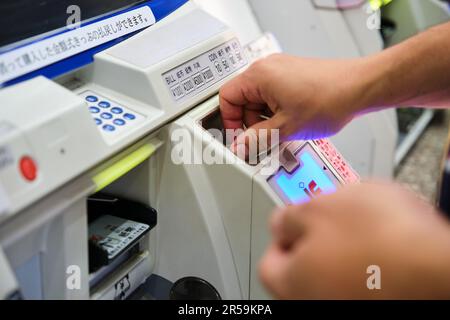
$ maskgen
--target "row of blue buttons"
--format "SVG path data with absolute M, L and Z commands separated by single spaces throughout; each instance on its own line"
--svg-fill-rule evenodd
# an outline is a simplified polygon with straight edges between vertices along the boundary
M 116 127 L 112 125 L 108 124 L 106 124 L 102 126 L 103 130 L 110 132 L 112 132 L 116 130 Z M 119 120 L 121 119 L 116 119 L 114 122 L 115 124 L 119 126 L 123 126 L 124 124 L 125 123 L 119 124 Z M 96 118 L 95 120 L 97 125 L 101 125 L 102 123 L 102 121 L 100 119 Z
M 113 120 L 113 123 L 118 126 L 123 126 L 127 123 L 124 120 L 120 119 L 117 119 Z M 101 125 L 103 123 L 101 119 L 97 118 L 94 118 L 97 125 Z
M 122 108 L 116 107 L 115 107 L 111 109 L 111 112 L 115 114 L 122 114 L 124 112 Z M 101 110 L 97 107 L 93 106 L 91 106 L 90 109 L 92 113 L 99 113 L 100 111 Z
M 117 114 L 121 114 L 125 111 L 122 108 L 118 107 L 113 107 L 111 110 L 112 113 Z M 98 106 L 102 108 L 108 108 L 112 105 L 108 102 L 106 101 L 102 101 L 98 103 Z M 94 96 L 87 96 L 86 99 L 86 101 L 93 103 L 97 102 L 98 100 L 98 98 Z M 92 110 L 98 110 L 98 111 L 93 113 L 98 113 L 99 111 L 99 110 L 97 107 L 90 107 L 95 109 L 90 109 Z
M 105 101 L 101 101 L 97 104 L 102 108 L 108 108 L 112 105 L 109 102 Z M 98 101 L 99 99 L 97 97 L 93 96 L 87 96 L 85 100 L 91 103 L 94 103 Z
M 108 120 L 113 118 L 113 116 L 111 113 L 105 112 L 100 115 L 103 119 Z M 136 118 L 135 115 L 129 113 L 126 113 L 122 116 L 127 120 L 133 120 Z M 94 114 L 96 114 L 100 113 L 100 109 L 99 109 L 96 107 L 90 107 L 90 112 Z M 117 114 L 121 114 L 113 111 L 112 111 L 112 113 Z

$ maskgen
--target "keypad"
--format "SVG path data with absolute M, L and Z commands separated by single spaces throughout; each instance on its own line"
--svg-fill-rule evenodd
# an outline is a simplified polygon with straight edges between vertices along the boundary
M 105 136 L 114 135 L 124 131 L 132 125 L 138 124 L 140 122 L 145 119 L 142 115 L 129 109 L 126 107 L 103 96 L 90 91 L 86 91 L 80 94 L 85 100 L 87 103 L 91 114 L 95 123 L 99 129 Z

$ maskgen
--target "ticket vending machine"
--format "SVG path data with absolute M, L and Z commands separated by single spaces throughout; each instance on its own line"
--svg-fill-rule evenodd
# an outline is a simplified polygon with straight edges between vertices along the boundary
M 260 285 L 257 269 L 258 262 L 269 242 L 268 222 L 271 213 L 275 207 L 305 202 L 320 194 L 332 193 L 342 185 L 359 182 L 358 176 L 328 140 L 306 141 L 294 141 L 280 145 L 255 165 L 251 165 L 237 158 L 226 146 L 220 134 L 222 130 L 217 97 L 213 97 L 167 127 L 167 141 L 172 141 L 164 153 L 165 158 L 160 187 L 159 210 L 169 213 L 159 219 L 158 238 L 158 251 L 155 272 L 169 279 L 175 279 L 188 275 L 194 275 L 206 279 L 217 288 L 222 297 L 229 299 L 261 299 L 270 297 Z M 181 141 L 189 141 L 194 147 L 190 154 L 186 156 L 185 144 Z M 194 162 L 200 159 L 206 159 L 208 166 Z M 172 264 L 177 258 L 187 263 Z
M 129 7 L 87 22 L 77 29 L 2 51 L 0 63 L 23 60 L 24 49 L 29 56 L 57 43 L 97 34 L 95 49 L 77 47 L 61 56 L 55 56 L 44 68 L 39 60 L 21 69 L 10 69 L 3 73 L 0 94 L 0 244 L 4 254 L 0 258 L 0 294 L 5 298 L 19 295 L 26 299 L 127 299 L 155 275 L 171 283 L 185 277 L 196 277 L 210 284 L 222 299 L 250 299 L 268 297 L 259 283 L 256 265 L 270 237 L 267 231 L 267 220 L 274 207 L 304 201 L 319 194 L 332 192 L 343 184 L 357 182 L 357 175 L 328 141 L 295 141 L 277 146 L 255 164 L 250 165 L 236 157 L 214 133 L 222 131 L 217 94 L 221 85 L 244 70 L 252 61 L 273 51 L 275 46 L 269 35 L 245 48 L 228 26 L 190 2 L 160 0 Z M 124 26 L 119 40 L 105 31 L 106 26 Z M 180 161 L 178 152 L 180 147 L 192 154 L 192 161 Z M 180 131 L 186 139 L 180 144 Z M 105 38 L 97 38 L 102 29 Z M 226 161 L 202 161 L 221 158 Z

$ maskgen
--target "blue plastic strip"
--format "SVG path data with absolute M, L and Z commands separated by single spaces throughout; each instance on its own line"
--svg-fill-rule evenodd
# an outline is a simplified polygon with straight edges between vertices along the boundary
M 116 39 L 80 53 L 40 69 L 1 84 L 0 87 L 6 87 L 35 77 L 41 75 L 51 79 L 71 71 L 82 67 L 93 62 L 93 55 L 115 45 L 136 34 L 146 29 L 143 29 L 138 31 Z M 190 0 L 151 0 L 129 8 L 107 15 L 101 17 L 82 24 L 81 27 L 89 25 L 136 9 L 142 7 L 147 6 L 151 8 L 157 22 L 161 20 L 176 10 L 189 1 Z M 64 30 L 60 32 L 10 49 L 2 53 L 10 52 L 20 48 L 55 36 L 69 31 L 71 30 Z

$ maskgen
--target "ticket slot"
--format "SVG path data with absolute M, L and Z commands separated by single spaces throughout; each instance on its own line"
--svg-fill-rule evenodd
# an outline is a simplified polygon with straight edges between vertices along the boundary
M 227 131 L 224 127 L 219 106 L 215 110 L 209 113 L 201 119 L 198 123 L 202 128 L 206 130 L 218 141 L 228 148 L 229 148 L 234 139 L 237 135 L 231 135 L 227 138 Z M 258 165 L 263 159 L 270 155 L 272 150 L 270 149 L 268 150 L 261 150 L 255 157 L 251 156 L 246 160 L 248 165 L 254 166 Z
M 200 124 L 203 128 L 211 133 L 215 131 L 221 133 L 221 136 L 217 135 L 213 135 L 218 141 L 225 145 L 226 145 L 227 141 L 226 140 L 225 130 L 222 119 L 221 114 L 219 109 L 217 109 L 207 115 L 201 120 L 200 119 Z

